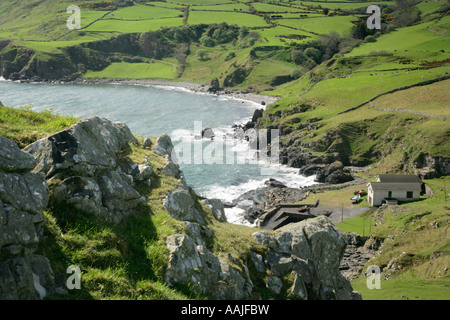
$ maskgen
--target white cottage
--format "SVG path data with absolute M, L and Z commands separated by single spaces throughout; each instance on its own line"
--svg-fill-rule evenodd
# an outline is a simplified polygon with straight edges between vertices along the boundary
M 373 206 L 378 206 L 391 200 L 406 201 L 419 200 L 422 192 L 422 180 L 416 175 L 379 175 L 376 182 L 369 183 L 368 190 L 368 203 Z

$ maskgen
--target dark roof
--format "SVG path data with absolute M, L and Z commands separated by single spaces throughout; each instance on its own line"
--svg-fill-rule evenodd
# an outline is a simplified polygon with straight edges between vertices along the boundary
M 415 183 L 396 183 L 376 182 L 371 182 L 370 184 L 373 190 L 385 190 L 394 191 L 398 190 L 411 191 L 419 189 L 421 189 L 421 183 L 413 182 Z
M 379 180 L 379 182 L 388 183 L 422 183 L 422 180 L 416 175 L 398 175 L 386 174 L 382 174 L 378 176 Z

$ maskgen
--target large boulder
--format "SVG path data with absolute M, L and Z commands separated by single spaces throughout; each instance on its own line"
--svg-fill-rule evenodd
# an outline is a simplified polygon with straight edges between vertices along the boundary
M 166 208 L 171 216 L 178 220 L 196 222 L 201 224 L 205 224 L 204 220 L 200 213 L 195 206 L 195 202 L 189 190 L 184 183 L 181 182 L 176 189 L 168 193 L 168 194 L 164 200 L 164 204 Z
M 162 156 L 167 155 L 170 157 L 172 156 L 172 152 L 174 148 L 171 138 L 166 134 L 162 134 L 157 140 L 155 145 L 153 148 L 153 150 L 157 155 Z
M 37 165 L 34 172 L 43 172 L 48 178 L 59 172 L 69 169 L 76 175 L 85 175 L 94 176 L 100 172 L 104 172 L 115 169 L 122 153 L 129 147 L 129 143 L 137 143 L 136 139 L 131 133 L 128 127 L 121 123 L 116 123 L 100 117 L 92 117 L 81 121 L 70 128 L 46 138 L 39 140 L 23 149 L 33 155 L 37 160 Z
M 221 200 L 217 199 L 205 199 L 204 201 L 203 199 L 203 204 L 210 208 L 211 212 L 215 218 L 219 221 L 224 222 L 228 221 L 227 220 L 225 213 L 225 209 L 223 204 Z
M 274 276 L 281 277 L 290 273 L 294 273 L 294 284 L 288 291 L 293 298 L 302 299 L 360 299 L 360 295 L 353 291 L 349 281 L 342 276 L 339 270 L 340 261 L 342 260 L 347 243 L 347 238 L 340 230 L 335 227 L 327 217 L 321 216 L 319 217 L 288 225 L 280 229 L 280 232 L 275 235 L 259 231 L 254 233 L 253 237 L 259 244 L 267 247 L 269 251 L 264 260 L 266 268 L 270 270 Z M 267 286 L 274 287 L 276 292 L 279 288 L 279 282 L 271 279 Z
M 241 299 L 248 298 L 252 288 L 252 284 L 237 271 L 226 262 L 213 254 L 203 245 L 197 245 L 195 241 L 186 234 L 179 234 L 167 237 L 166 244 L 170 254 L 169 263 L 165 275 L 165 280 L 168 285 L 172 286 L 176 284 L 191 284 L 197 292 L 210 295 L 214 299 L 232 299 L 236 300 Z
M 36 142 L 24 149 L 37 157 L 37 164 L 33 171 L 43 173 L 47 178 L 56 181 L 63 180 L 58 183 L 54 183 L 53 201 L 55 205 L 65 206 L 70 205 L 77 214 L 91 213 L 111 222 L 119 222 L 141 204 L 145 204 L 146 200 L 134 189 L 135 184 L 143 182 L 149 186 L 154 169 L 148 164 L 136 164 L 125 157 L 131 143 L 138 143 L 126 125 L 98 117 L 91 117 L 76 124 L 70 128 Z

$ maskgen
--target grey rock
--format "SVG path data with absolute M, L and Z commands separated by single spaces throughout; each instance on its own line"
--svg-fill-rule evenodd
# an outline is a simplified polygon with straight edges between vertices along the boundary
M 248 297 L 252 287 L 251 281 L 247 281 L 241 274 L 227 263 L 213 254 L 203 245 L 197 245 L 192 238 L 185 234 L 180 234 L 169 236 L 165 242 L 170 253 L 168 266 L 165 275 L 165 280 L 168 285 L 172 286 L 178 283 L 190 283 L 197 292 L 210 295 L 214 299 L 242 299 Z
M 59 171 L 66 169 L 70 169 L 75 175 L 88 175 L 93 176 L 100 172 L 115 169 L 120 158 L 120 154 L 129 147 L 129 143 L 137 143 L 136 139 L 131 133 L 128 127 L 121 123 L 115 123 L 103 118 L 97 117 L 92 117 L 78 123 L 70 128 L 49 137 L 40 140 L 23 149 L 33 155 L 37 160 L 37 165 L 34 171 L 42 172 L 49 178 Z
M 2 250 L 9 253 L 9 255 L 20 255 L 25 247 L 29 249 L 32 253 L 36 249 L 39 242 L 39 235 L 42 230 L 42 224 L 44 220 L 43 214 L 31 214 L 17 209 L 13 207 L 7 207 L 6 213 L 6 224 L 0 226 L 0 251 Z
M 172 152 L 174 148 L 170 137 L 166 134 L 162 134 L 157 140 L 155 146 L 154 145 L 153 150 L 157 155 L 161 156 L 168 155 L 170 159 L 171 155 L 172 157 Z
M 269 275 L 266 285 L 267 288 L 272 291 L 276 294 L 280 294 L 282 287 L 283 289 L 283 284 L 282 280 L 278 277 L 274 275 Z
M 215 137 L 215 135 L 214 131 L 210 128 L 206 128 L 202 130 L 201 134 L 202 138 L 211 139 Z
M 112 171 L 97 178 L 78 176 L 69 177 L 53 189 L 54 200 L 56 204 L 70 204 L 82 214 L 83 212 L 95 214 L 103 218 L 107 221 L 116 222 L 120 222 L 123 218 L 131 213 L 134 208 L 141 204 L 145 204 L 145 201 L 136 190 L 131 187 L 130 181 L 125 174 L 116 171 Z
M 282 233 L 277 233 L 274 237 L 278 244 L 277 249 L 278 252 L 286 253 L 290 253 L 292 250 L 291 245 L 292 247 L 293 235 L 294 234 L 287 232 L 280 232 Z
M 252 251 L 250 251 L 250 254 L 251 260 L 254 266 L 256 271 L 261 273 L 265 273 L 266 271 L 266 267 L 262 256 Z
M 143 142 L 143 146 L 145 147 L 149 147 L 148 148 L 152 146 L 152 142 L 150 138 L 145 138 Z
M 276 252 L 270 252 L 266 257 L 266 263 L 269 267 L 272 273 L 278 276 L 282 276 L 292 271 L 293 264 L 293 260 L 291 255 L 278 253 Z
M 6 173 L 0 172 L 0 300 L 19 300 L 42 299 L 52 292 L 54 284 L 52 280 L 53 272 L 50 265 L 45 257 L 33 254 L 37 251 L 40 239 L 43 235 L 44 227 L 44 217 L 43 212 L 49 202 L 49 193 L 47 185 L 42 174 L 20 173 L 31 168 L 34 158 L 17 149 L 10 152 L 15 156 L 8 159 L 8 170 L 17 170 L 17 173 Z M 20 159 L 21 156 L 24 161 L 23 165 L 17 165 L 10 161 Z
M 168 193 L 168 194 L 164 200 L 164 204 L 168 211 L 171 216 L 178 220 L 196 222 L 202 224 L 206 224 L 203 218 L 199 212 L 195 207 L 195 202 L 188 190 L 181 182 L 178 187 L 174 190 Z
M 76 209 L 80 211 L 80 213 L 85 212 L 93 213 L 97 215 L 102 216 L 107 214 L 102 206 L 103 202 L 103 195 L 96 178 L 78 176 L 74 176 L 66 179 L 54 188 L 53 195 L 54 202 L 57 204 L 67 204 L 72 206 Z
M 236 270 L 223 260 L 220 260 L 220 272 L 219 276 L 220 282 L 215 291 L 218 292 L 213 296 L 217 299 L 226 299 L 237 300 L 242 299 L 246 297 L 246 289 L 245 291 L 246 282 L 243 276 Z
M 0 136 L 0 167 L 9 171 L 19 171 L 24 170 L 29 171 L 33 169 L 36 165 L 36 161 L 34 157 L 30 154 L 19 149 L 17 144 L 2 136 Z
M 4 204 L 8 204 L 20 210 L 35 214 L 41 213 L 48 203 L 48 188 L 44 179 L 41 175 L 29 173 L 24 174 L 12 173 L 4 173 L 0 172 L 0 199 Z
M 149 180 L 152 176 L 153 172 L 153 168 L 150 165 L 146 164 L 140 164 L 138 167 L 139 172 L 136 178 L 136 180 L 141 181 Z
M 259 244 L 264 245 L 270 248 L 274 249 L 277 247 L 277 243 L 273 236 L 269 234 L 266 232 L 261 232 L 260 231 L 253 233 L 252 236 L 257 242 Z
M 290 224 L 279 229 L 280 232 L 273 236 L 265 232 L 257 232 L 252 235 L 258 243 L 265 246 L 270 250 L 264 259 L 273 276 L 282 276 L 292 271 L 296 274 L 301 275 L 301 281 L 290 289 L 290 293 L 294 298 L 323 299 L 358 299 L 359 295 L 353 291 L 350 282 L 342 276 L 339 270 L 339 266 L 346 248 L 348 239 L 327 217 L 321 216 L 320 217 Z M 277 279 L 271 279 L 270 287 L 277 291 Z
M 205 199 L 204 201 L 203 199 L 203 204 L 210 208 L 211 212 L 213 215 L 218 221 L 225 222 L 227 221 L 227 218 L 226 218 L 224 206 L 221 200 L 217 199 Z
M 211 238 L 214 234 L 211 228 L 198 224 L 199 223 L 184 221 L 186 222 L 184 222 L 187 228 L 188 233 L 193 240 L 199 245 L 205 245 L 205 243 L 202 238 Z
M 296 299 L 304 300 L 308 300 L 308 292 L 305 284 L 303 278 L 302 274 L 301 274 L 294 272 L 294 282 L 291 288 L 290 293 L 291 296 Z
M 0 263 L 0 298 L 3 300 L 33 300 L 38 299 L 38 295 L 36 291 L 35 286 L 32 269 L 24 257 L 16 257 Z
M 166 165 L 163 167 L 162 172 L 163 174 L 171 176 L 175 178 L 180 179 L 182 176 L 179 165 L 174 163 L 170 158 L 169 158 Z
M 99 184 L 103 197 L 103 205 L 108 209 L 105 218 L 107 221 L 120 222 L 125 217 L 131 213 L 133 208 L 135 208 L 141 204 L 145 204 L 145 200 L 136 190 L 132 188 L 124 175 L 112 170 L 99 178 Z
M 196 244 L 187 234 L 178 234 L 177 235 L 169 236 L 166 241 L 166 245 L 169 251 L 170 255 L 168 266 L 165 275 L 165 282 L 169 285 L 173 285 L 176 283 L 196 283 L 196 272 L 198 273 L 203 266 Z

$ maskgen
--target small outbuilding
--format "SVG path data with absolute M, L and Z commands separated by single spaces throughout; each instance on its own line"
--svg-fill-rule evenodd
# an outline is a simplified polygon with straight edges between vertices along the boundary
M 392 175 L 384 174 L 378 176 L 376 182 L 369 183 L 368 188 L 368 201 L 371 206 L 379 206 L 385 203 L 392 203 L 396 201 L 411 201 L 420 199 L 420 195 L 422 194 L 422 180 L 416 175 Z

